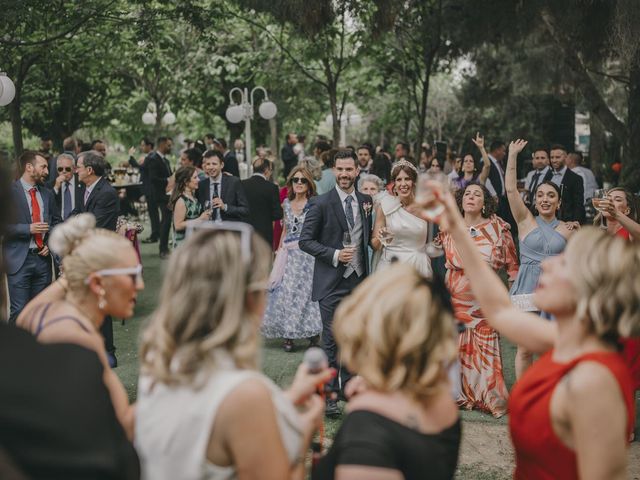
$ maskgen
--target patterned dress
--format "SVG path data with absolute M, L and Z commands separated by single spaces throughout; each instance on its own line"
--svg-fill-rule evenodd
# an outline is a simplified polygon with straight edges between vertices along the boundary
M 267 306 L 262 325 L 262 334 L 268 338 L 277 338 L 296 339 L 313 337 L 320 334 L 322 330 L 322 325 L 318 302 L 311 301 L 314 265 L 314 258 L 298 248 L 298 242 L 308 207 L 306 205 L 300 215 L 295 215 L 288 199 L 283 201 L 284 221 L 286 231 L 282 246 L 277 256 L 270 281 L 271 285 L 268 294 Z
M 506 414 L 508 395 L 502 372 L 502 363 L 498 333 L 488 325 L 477 301 L 473 295 L 469 281 L 464 272 L 462 261 L 449 234 L 440 233 L 439 238 L 446 254 L 446 282 L 451 294 L 456 320 L 466 327 L 459 337 L 459 356 L 461 367 L 461 384 L 458 404 L 468 409 L 476 408 L 490 413 L 496 417 Z M 512 283 L 518 273 L 518 264 L 515 246 L 508 224 L 495 215 L 473 228 L 470 233 L 485 261 L 495 270 L 505 268 Z
M 195 199 L 190 198 L 185 195 L 181 195 L 181 199 L 185 202 L 186 209 L 186 213 L 185 220 L 191 220 L 199 218 L 202 212 L 202 208 L 199 202 Z M 184 240 L 185 236 L 186 230 L 179 231 L 175 231 L 175 243 L 174 241 L 176 247 Z

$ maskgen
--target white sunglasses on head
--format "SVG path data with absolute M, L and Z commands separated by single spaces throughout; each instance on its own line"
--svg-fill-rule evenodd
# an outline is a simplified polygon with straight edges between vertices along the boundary
M 129 275 L 136 284 L 142 280 L 142 271 L 143 269 L 141 264 L 139 264 L 135 267 L 106 269 L 96 271 L 91 273 L 100 276 L 106 276 Z M 90 280 L 89 276 L 85 279 L 84 283 L 89 284 Z
M 241 222 L 225 221 L 219 222 L 194 220 L 187 222 L 186 237 L 189 237 L 199 230 L 228 231 L 240 233 L 241 253 L 243 261 L 249 263 L 251 260 L 251 238 L 253 231 L 253 229 L 251 225 Z

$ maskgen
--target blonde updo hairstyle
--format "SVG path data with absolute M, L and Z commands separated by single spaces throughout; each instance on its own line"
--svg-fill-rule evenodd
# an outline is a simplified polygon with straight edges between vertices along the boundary
M 576 292 L 576 316 L 586 323 L 590 332 L 605 340 L 615 343 L 619 337 L 630 337 L 640 335 L 640 254 L 640 249 L 630 242 L 593 227 L 583 227 L 570 238 L 566 251 L 566 262 L 570 270 Z
M 371 388 L 385 392 L 402 391 L 417 399 L 424 399 L 437 391 L 446 375 L 445 370 L 456 358 L 457 352 L 455 324 L 451 310 L 446 308 L 441 294 L 435 293 L 434 286 L 409 265 L 398 263 L 364 280 L 342 303 L 337 310 L 334 323 L 335 337 L 340 349 L 342 358 L 348 368 L 363 377 Z
M 131 243 L 124 237 L 106 229 L 95 228 L 96 222 L 95 217 L 89 213 L 84 213 L 71 218 L 53 229 L 48 243 L 51 251 L 61 257 L 64 276 L 67 282 L 69 290 L 78 293 L 88 293 L 90 287 L 84 282 L 92 272 L 117 266 L 121 258 L 123 249 L 132 248 Z
M 231 358 L 238 368 L 256 369 L 258 361 L 258 331 L 261 318 L 254 318 L 247 308 L 247 294 L 266 289 L 271 263 L 271 252 L 265 241 L 252 233 L 250 259 L 243 258 L 239 233 L 221 230 L 200 230 L 188 238 L 171 256 L 160 294 L 160 302 L 143 334 L 141 348 L 141 371 L 155 382 L 171 385 L 193 383 L 197 373 L 208 368 L 216 368 L 217 351 Z

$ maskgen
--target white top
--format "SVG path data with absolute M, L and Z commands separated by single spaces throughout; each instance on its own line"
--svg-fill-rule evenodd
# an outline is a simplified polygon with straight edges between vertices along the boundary
M 583 181 L 584 191 L 584 202 L 585 204 L 595 195 L 595 190 L 599 188 L 595 177 L 593 173 L 589 168 L 582 166 L 577 166 L 571 170 L 578 174 L 582 177 Z
M 223 358 L 216 369 L 201 373 L 199 380 L 203 381 L 202 388 L 196 389 L 194 385 L 171 387 L 157 382 L 151 390 L 152 380 L 148 377 L 140 376 L 136 409 L 135 446 L 140 458 L 143 479 L 154 480 L 225 480 L 238 478 L 234 466 L 220 466 L 210 463 L 205 456 L 218 408 L 227 395 L 242 382 L 249 379 L 259 379 L 271 390 L 277 421 L 285 448 L 292 465 L 296 462 L 302 447 L 302 433 L 300 418 L 295 408 L 279 388 L 270 380 L 259 372 L 237 369 L 229 358 Z
M 382 254 L 376 268 L 378 270 L 386 268 L 392 264 L 394 258 L 402 263 L 406 263 L 412 266 L 422 275 L 428 278 L 432 277 L 431 261 L 426 252 L 428 235 L 428 223 L 405 210 L 397 197 L 388 194 L 380 197 L 380 205 L 385 218 L 386 228 L 394 236 L 389 246 L 383 246 Z

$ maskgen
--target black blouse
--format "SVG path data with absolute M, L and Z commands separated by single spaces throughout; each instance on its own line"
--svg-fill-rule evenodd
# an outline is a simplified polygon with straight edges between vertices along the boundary
M 424 434 L 371 411 L 357 410 L 347 415 L 337 434 L 330 450 L 321 460 L 312 475 L 313 480 L 330 480 L 334 478 L 336 468 L 340 465 L 359 465 L 392 469 L 400 471 L 407 480 L 419 479 L 438 480 L 448 480 L 453 478 L 456 468 L 461 437 L 461 423 L 459 419 L 451 426 L 436 434 Z

